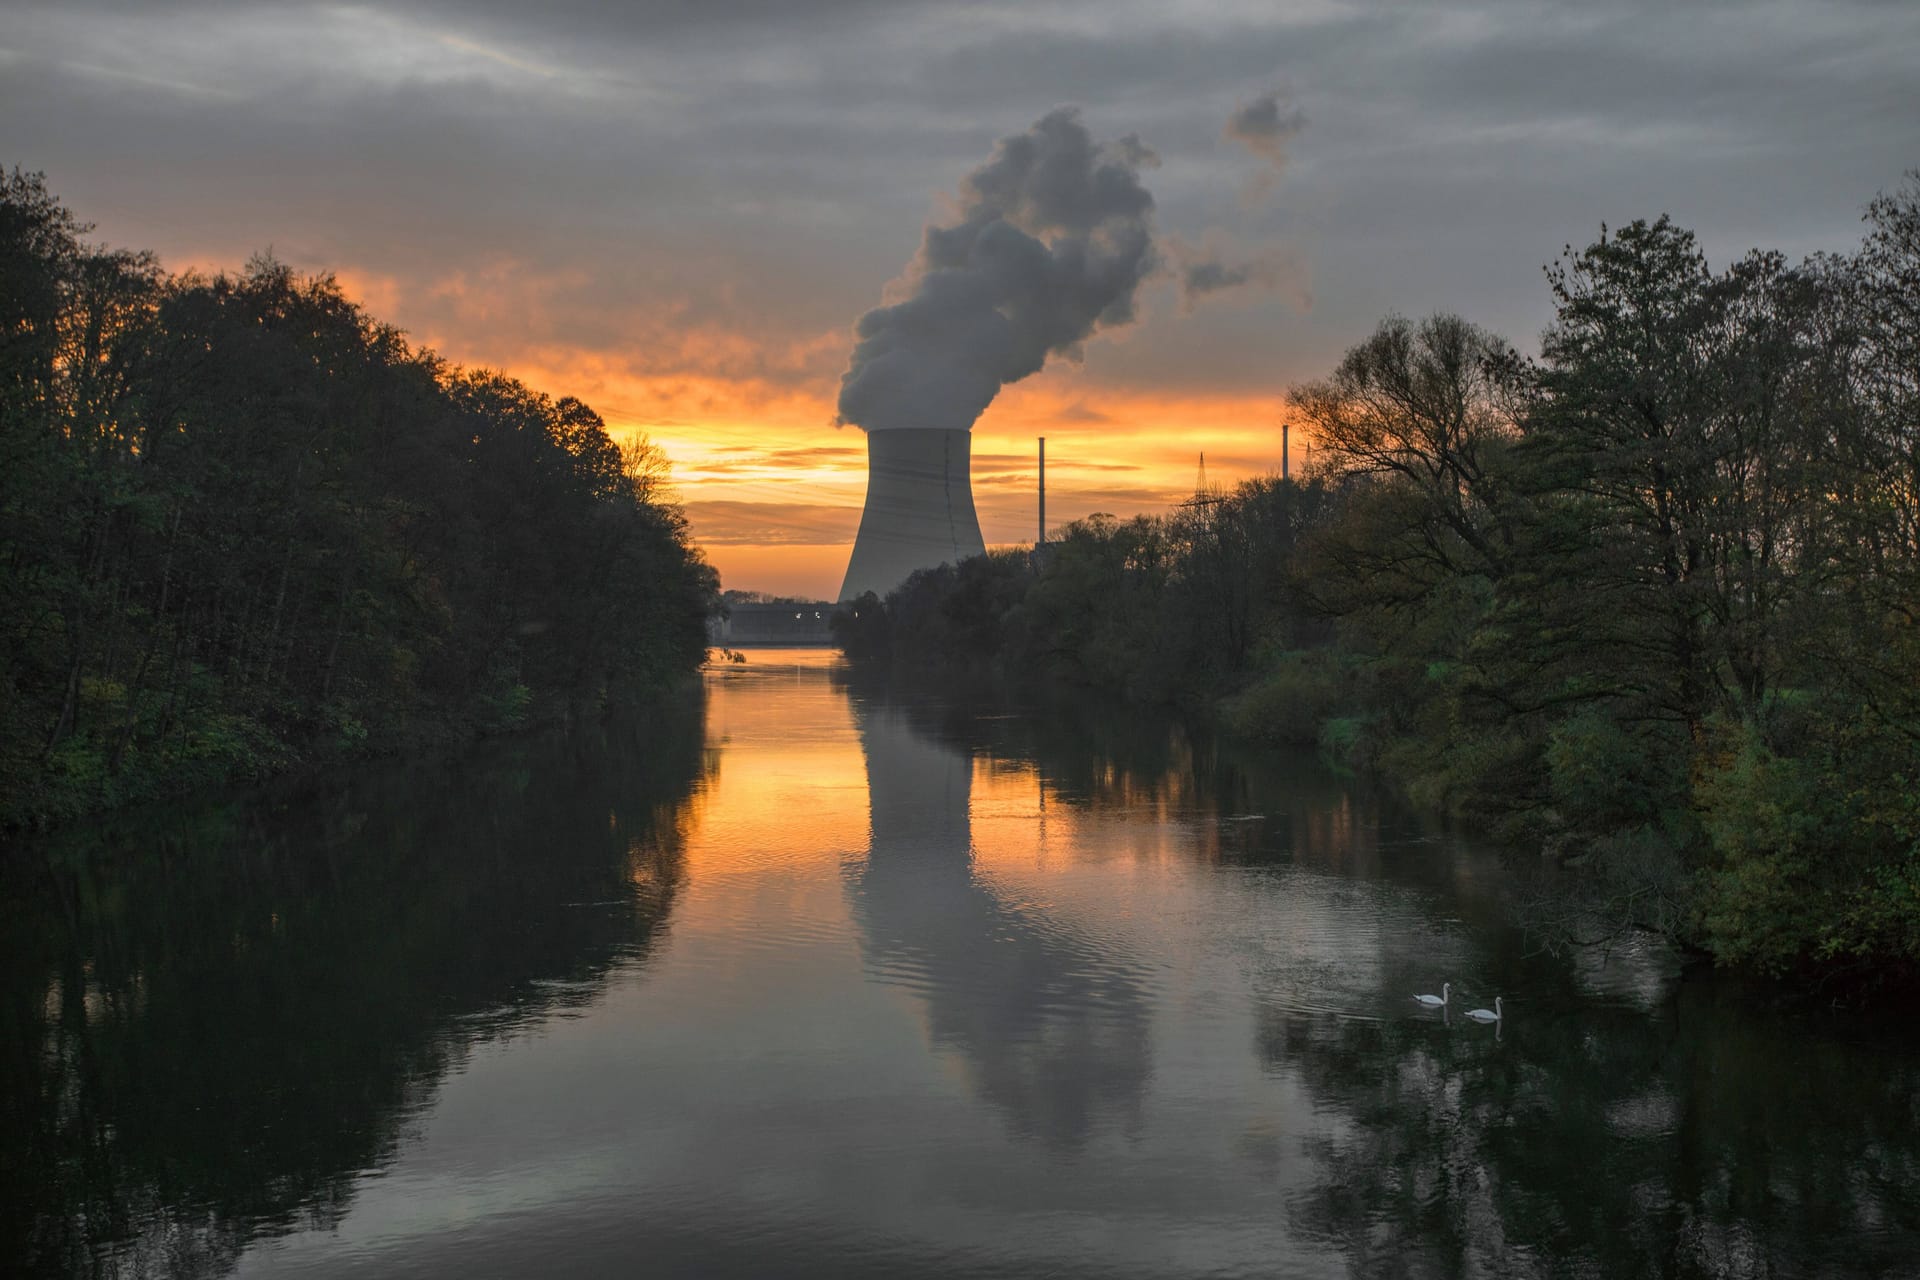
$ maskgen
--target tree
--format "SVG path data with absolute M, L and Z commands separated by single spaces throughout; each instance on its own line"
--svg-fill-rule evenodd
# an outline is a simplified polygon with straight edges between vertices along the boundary
M 268 772 L 288 765 L 591 711 L 614 698 L 680 681 L 705 658 L 704 618 L 716 606 L 717 578 L 690 544 L 684 516 L 663 500 L 664 459 L 642 441 L 622 452 L 596 413 L 575 398 L 554 401 L 497 372 L 456 370 L 363 313 L 329 276 L 305 277 L 264 255 L 233 276 L 164 275 L 150 256 L 96 248 L 35 176 L 13 173 L 0 189 L 0 637 L 0 768 L 7 784 L 0 824 L 40 821 L 117 800 Z
M 1350 350 L 1330 378 L 1295 385 L 1288 394 L 1294 411 L 1309 423 L 1327 469 L 1340 476 L 1379 478 L 1406 495 L 1410 543 L 1385 553 L 1394 564 L 1407 565 L 1409 555 L 1438 575 L 1476 573 L 1499 576 L 1511 555 L 1512 535 L 1500 463 L 1515 434 L 1502 375 L 1517 359 L 1506 342 L 1454 315 L 1440 314 L 1415 324 L 1401 316 L 1389 316 L 1368 339 Z

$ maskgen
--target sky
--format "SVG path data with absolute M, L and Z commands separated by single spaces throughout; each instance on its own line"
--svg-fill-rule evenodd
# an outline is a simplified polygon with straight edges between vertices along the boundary
M 1163 509 L 1193 490 L 1201 452 L 1214 483 L 1277 470 L 1287 386 L 1325 373 L 1387 313 L 1457 312 L 1529 348 L 1551 313 L 1542 266 L 1611 225 L 1666 213 L 1696 232 L 1716 266 L 1758 245 L 1796 256 L 1858 244 L 1862 206 L 1920 163 L 1920 3 L 1908 0 L 1682 3 L 1675 0 L 1040 0 L 962 5 L 890 0 L 399 1 L 373 6 L 203 0 L 0 0 L 0 163 L 38 172 L 103 242 L 157 251 L 169 268 L 233 269 L 262 249 L 303 271 L 330 272 L 374 314 L 455 361 L 505 370 L 542 391 L 588 400 L 620 438 L 642 433 L 666 451 L 695 535 L 729 587 L 832 598 L 844 571 L 865 487 L 865 436 L 835 417 L 859 317 L 900 294 L 926 225 L 952 219 L 966 178 L 1010 138 L 1067 105 L 1098 144 L 1127 149 L 1148 192 L 1157 268 L 1140 283 L 1132 314 L 1001 391 L 974 426 L 973 490 L 989 545 L 1033 538 L 1035 436 L 1048 437 L 1048 521 Z

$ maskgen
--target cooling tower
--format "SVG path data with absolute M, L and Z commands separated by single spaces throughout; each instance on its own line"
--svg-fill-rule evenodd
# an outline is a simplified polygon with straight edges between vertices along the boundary
M 869 477 L 862 518 L 839 599 L 849 601 L 870 590 L 882 598 L 915 571 L 982 554 L 985 548 L 971 495 L 969 469 L 971 435 L 967 429 L 894 428 L 868 431 Z

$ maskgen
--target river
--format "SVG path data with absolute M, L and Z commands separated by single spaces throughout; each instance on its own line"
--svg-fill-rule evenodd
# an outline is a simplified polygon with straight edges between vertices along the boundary
M 703 694 L 610 726 L 488 745 L 454 759 L 380 764 L 316 784 L 130 813 L 13 852 L 6 864 L 0 949 L 0 1259 L 29 1274 L 316 1276 L 1013 1276 L 1920 1275 L 1920 1040 L 1899 1026 L 1763 999 L 1633 936 L 1607 948 L 1556 954 L 1515 922 L 1528 889 L 1496 855 L 1309 759 L 1239 752 L 1168 723 L 1089 708 L 986 713 L 853 687 L 828 653 L 764 651 L 708 671 Z M 1461 1016 L 1499 995 L 1506 1019 L 1489 1027 Z M 1410 998 L 1446 983 L 1454 1005 L 1425 1011 Z

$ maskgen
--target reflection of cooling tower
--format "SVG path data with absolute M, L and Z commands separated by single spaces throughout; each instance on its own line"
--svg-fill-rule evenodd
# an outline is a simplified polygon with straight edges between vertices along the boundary
M 869 591 L 884 597 L 915 571 L 984 553 L 984 545 L 970 491 L 970 431 L 963 429 L 884 429 L 869 432 L 869 478 L 862 519 L 839 598 L 847 601 Z
M 911 991 L 924 1007 L 933 1045 L 957 1056 L 974 1091 L 1006 1116 L 1017 1132 L 1065 1150 L 1081 1147 L 1102 1126 L 1136 1123 L 1151 1070 L 1150 1019 L 1141 966 L 1100 934 L 1078 929 L 1040 904 L 1008 901 L 990 880 L 976 876 L 970 814 L 973 761 L 965 752 L 917 732 L 902 707 L 858 701 L 853 705 L 868 776 L 871 823 L 868 855 L 849 881 L 870 973 Z

